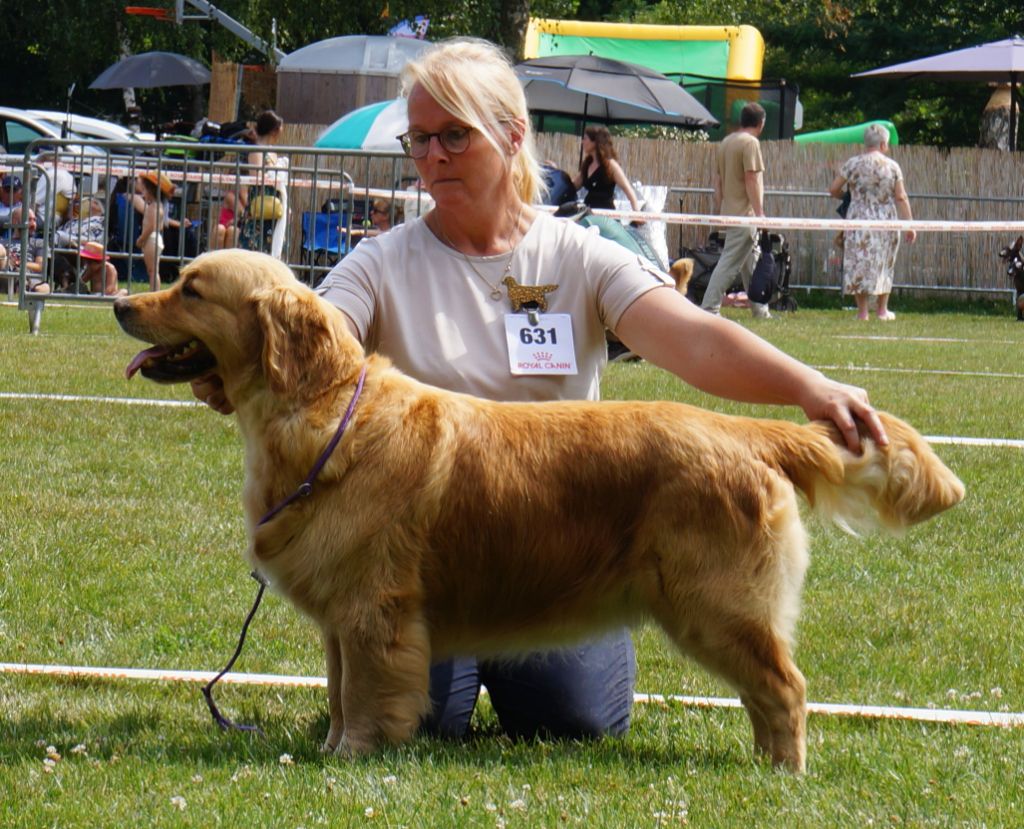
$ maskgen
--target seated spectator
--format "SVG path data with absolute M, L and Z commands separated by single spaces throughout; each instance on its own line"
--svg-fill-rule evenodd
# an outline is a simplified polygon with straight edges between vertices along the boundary
M 6 268 L 11 271 L 18 271 L 24 258 L 28 291 L 39 293 L 50 293 L 50 285 L 42 278 L 44 261 L 43 254 L 44 244 L 43 239 L 35 235 L 37 228 L 36 217 L 33 210 L 20 205 L 12 211 L 11 218 L 12 235 L 3 254 L 6 258 Z M 26 209 L 29 234 L 27 246 L 23 250 L 20 229 Z
M 243 191 L 225 190 L 222 197 L 222 205 L 218 218 L 218 222 L 211 239 L 210 249 L 218 249 L 238 246 L 239 222 L 239 216 L 244 212 L 246 197 Z
M 77 249 L 87 242 L 92 241 L 103 242 L 107 236 L 104 203 L 99 197 L 85 197 L 81 199 L 75 198 L 71 204 L 71 211 L 69 220 L 54 232 L 54 244 L 56 248 Z
M 35 187 L 33 205 L 38 225 L 45 225 L 49 209 L 53 207 L 52 227 L 60 227 L 68 217 L 70 205 L 75 195 L 75 180 L 71 173 L 61 165 L 58 153 L 51 148 L 45 148 L 34 157 L 34 161 L 41 167 L 40 175 Z M 54 184 L 53 197 L 48 194 L 51 180 Z
M 79 252 L 84 268 L 81 277 L 81 281 L 88 284 L 91 293 L 112 296 L 119 296 L 127 294 L 127 290 L 118 288 L 117 270 L 109 260 L 104 247 L 99 241 L 89 241 L 82 246 Z
M 71 218 L 54 232 L 54 282 L 58 290 L 65 291 L 69 290 L 74 279 L 76 264 L 76 255 L 67 251 L 78 251 L 87 241 L 105 243 L 108 234 L 104 213 L 103 201 L 97 197 L 87 197 L 80 199 L 76 198 L 71 201 Z
M 541 171 L 547 190 L 544 200 L 544 204 L 558 206 L 569 203 L 575 203 L 577 199 L 577 190 L 570 175 L 560 168 L 552 161 L 548 160 L 541 165 Z
M 385 232 L 395 225 L 403 223 L 404 219 L 404 212 L 401 205 L 393 204 L 389 199 L 377 198 L 372 201 L 368 217 L 370 225 L 365 235 L 372 236 Z M 395 215 L 392 223 L 392 213 Z
M 11 213 L 14 208 L 22 204 L 23 198 L 23 188 L 21 179 L 17 175 L 5 174 L 0 180 L 0 230 L 8 228 L 11 223 Z

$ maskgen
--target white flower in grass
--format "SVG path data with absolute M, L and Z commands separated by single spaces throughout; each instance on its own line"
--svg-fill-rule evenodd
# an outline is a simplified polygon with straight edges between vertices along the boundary
M 958 691 L 954 688 L 949 688 L 946 693 L 946 697 L 951 700 L 956 699 L 958 695 Z
M 496 804 L 492 803 L 493 802 L 489 802 L 485 804 L 485 810 L 489 812 L 496 812 L 497 808 Z
M 382 783 L 389 785 L 393 785 L 397 783 L 398 779 L 396 775 L 391 774 L 386 776 L 382 778 Z
M 1003 691 L 1002 688 L 997 686 L 990 689 L 990 695 L 997 699 L 1001 699 L 1003 695 Z
M 521 799 L 517 799 L 509 802 L 509 808 L 513 810 L 520 811 L 526 811 L 527 807 L 525 800 Z
M 970 749 L 966 746 L 959 746 L 954 752 L 954 757 L 959 760 L 966 759 L 970 757 L 972 753 Z
M 46 747 L 46 757 L 55 761 L 58 761 L 62 759 L 60 754 L 54 746 L 50 745 Z
M 70 751 L 70 753 L 78 755 L 87 755 L 88 753 L 86 745 L 84 743 L 80 743 L 73 747 Z
M 242 779 L 251 777 L 253 773 L 251 769 L 248 765 L 244 765 L 230 777 L 232 782 L 237 782 Z
M 203 778 L 201 774 L 196 774 L 192 776 L 191 781 L 194 784 L 199 784 L 203 782 Z
M 374 807 L 366 807 L 364 810 L 364 816 L 370 819 L 374 818 L 376 813 Z
M 294 766 L 294 761 L 292 755 L 285 753 L 279 757 L 279 764 L 283 766 Z
M 184 811 L 187 805 L 187 802 L 185 798 L 179 795 L 171 797 L 170 801 L 171 805 L 181 811 Z

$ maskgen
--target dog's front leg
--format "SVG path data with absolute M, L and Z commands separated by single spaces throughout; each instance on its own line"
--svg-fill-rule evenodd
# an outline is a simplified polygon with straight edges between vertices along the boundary
M 346 632 L 341 639 L 341 651 L 344 668 L 341 685 L 341 703 L 343 710 L 344 734 L 334 750 L 339 754 L 359 755 L 371 752 L 380 741 L 396 744 L 410 740 L 429 709 L 429 674 L 430 648 L 426 625 L 418 615 L 411 615 L 395 623 L 362 627 L 362 633 Z M 379 640 L 372 632 L 391 629 L 393 635 Z M 332 715 L 332 736 L 335 725 Z
M 328 702 L 330 719 L 330 728 L 322 749 L 325 754 L 336 751 L 342 743 L 344 728 L 344 720 L 342 700 L 342 685 L 343 675 L 342 652 L 340 639 L 335 631 L 325 627 L 322 632 L 326 661 Z

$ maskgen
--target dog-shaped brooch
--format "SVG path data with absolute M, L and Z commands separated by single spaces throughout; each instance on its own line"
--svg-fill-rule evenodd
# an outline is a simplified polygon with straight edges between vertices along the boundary
M 513 312 L 518 312 L 525 304 L 536 303 L 540 310 L 546 312 L 548 308 L 546 294 L 557 289 L 558 285 L 540 285 L 534 286 L 517 284 L 513 277 L 509 276 L 504 278 L 502 282 L 506 287 L 509 300 Z

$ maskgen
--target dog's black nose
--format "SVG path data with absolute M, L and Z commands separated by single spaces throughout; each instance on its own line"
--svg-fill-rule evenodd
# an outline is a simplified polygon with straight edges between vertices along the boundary
M 115 315 L 118 320 L 122 320 L 129 315 L 131 308 L 131 302 L 126 298 L 122 297 L 114 300 L 113 308 Z

